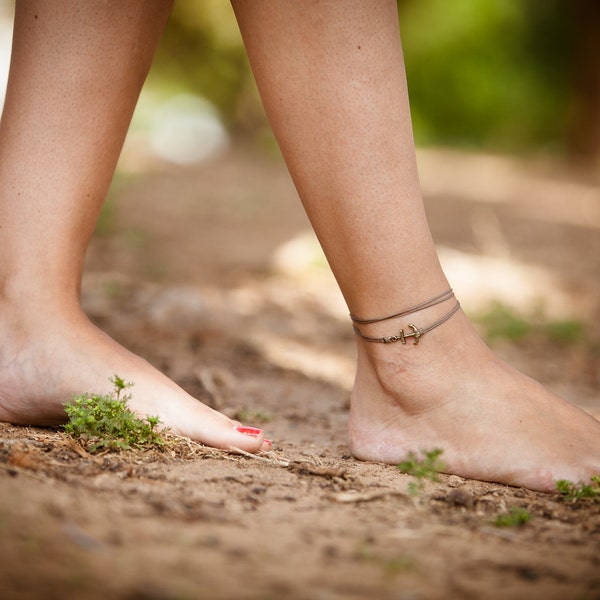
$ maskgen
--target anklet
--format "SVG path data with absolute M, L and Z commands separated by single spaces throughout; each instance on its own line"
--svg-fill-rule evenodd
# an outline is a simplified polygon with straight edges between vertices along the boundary
M 370 324 L 408 315 L 418 311 L 424 309 L 434 306 L 447 300 L 454 296 L 453 290 L 449 289 L 443 293 L 420 304 L 414 306 L 398 313 L 381 318 L 367 319 L 360 319 L 351 313 L 350 317 L 353 322 L 357 324 Z
M 357 326 L 353 324 L 353 331 L 363 339 L 369 342 L 383 343 L 386 344 L 401 341 L 402 344 L 406 344 L 406 338 L 413 337 L 415 338 L 414 345 L 417 345 L 423 335 L 441 325 L 451 318 L 460 308 L 460 303 L 458 300 L 454 307 L 445 315 L 435 322 L 422 328 L 418 328 L 415 324 L 409 322 L 409 326 L 413 331 L 406 334 L 402 328 L 397 335 L 387 336 L 380 338 L 374 338 L 366 336 L 359 330 Z M 380 320 L 386 320 L 392 317 L 388 317 Z

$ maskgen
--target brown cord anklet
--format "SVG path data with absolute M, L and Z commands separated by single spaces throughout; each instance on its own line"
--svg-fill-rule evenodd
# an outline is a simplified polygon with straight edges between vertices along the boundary
M 443 293 L 420 304 L 414 306 L 398 313 L 381 318 L 367 319 L 360 319 L 351 313 L 350 316 L 351 320 L 356 324 L 370 324 L 408 315 L 423 309 L 431 307 L 441 303 L 449 299 L 454 296 L 453 290 L 449 289 Z
M 433 323 L 420 329 L 412 323 L 409 323 L 409 327 L 414 331 L 406 334 L 402 328 L 397 335 L 387 336 L 380 338 L 374 338 L 366 336 L 354 325 L 353 326 L 355 333 L 368 342 L 383 343 L 387 344 L 401 341 L 402 344 L 406 344 L 406 338 L 413 337 L 415 338 L 414 345 L 417 345 L 423 335 L 441 325 L 450 319 L 460 308 L 460 303 L 458 300 L 454 307 L 445 315 Z

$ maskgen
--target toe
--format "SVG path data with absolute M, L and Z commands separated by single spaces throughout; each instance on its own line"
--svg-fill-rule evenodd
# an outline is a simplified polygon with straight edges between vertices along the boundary
M 263 430 L 258 428 L 237 424 L 229 430 L 222 441 L 224 448 L 235 448 L 254 453 L 265 449 L 266 444 L 264 439 Z M 270 446 L 270 442 L 267 444 Z

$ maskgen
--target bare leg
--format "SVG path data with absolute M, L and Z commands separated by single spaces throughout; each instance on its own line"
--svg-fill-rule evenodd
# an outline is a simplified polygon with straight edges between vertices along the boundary
M 249 2 L 234 0 L 234 6 L 266 110 L 300 195 L 352 313 L 365 318 L 386 316 L 435 296 L 449 287 L 440 267 L 425 217 L 417 173 L 395 0 L 317 2 L 313 1 L 255 0 Z M 545 391 L 541 386 L 498 360 L 479 339 L 461 311 L 447 322 L 425 335 L 419 345 L 370 343 L 358 338 L 358 365 L 351 405 L 349 441 L 355 457 L 397 464 L 411 450 L 442 448 L 448 472 L 465 476 L 552 491 L 556 478 L 585 479 L 600 471 L 600 422 Z M 453 306 L 450 301 L 405 318 L 364 326 L 364 334 L 375 337 L 393 334 L 413 321 L 424 325 L 436 321 Z
M 84 255 L 113 173 L 137 98 L 172 6 L 169 0 L 82 2 L 58 0 L 17 1 L 13 53 L 5 107 L 0 129 L 0 420 L 21 424 L 57 424 L 65 419 L 63 405 L 75 393 L 108 391 L 113 373 L 134 382 L 132 407 L 141 414 L 157 415 L 174 430 L 216 447 L 236 446 L 254 452 L 263 446 L 262 433 L 247 436 L 234 429 L 236 423 L 198 402 L 144 361 L 123 348 L 91 324 L 80 310 L 79 295 Z

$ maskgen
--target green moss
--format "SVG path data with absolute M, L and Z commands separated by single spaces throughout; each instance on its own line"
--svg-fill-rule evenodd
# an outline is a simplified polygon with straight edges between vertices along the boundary
M 600 503 L 600 476 L 596 475 L 591 477 L 590 483 L 581 482 L 576 484 L 568 480 L 560 480 L 556 481 L 556 487 L 558 492 L 562 495 L 564 500 L 570 502 L 574 503 L 582 499 L 590 498 Z
M 415 477 L 418 480 L 409 484 L 408 490 L 411 495 L 415 495 L 422 490 L 426 479 L 434 482 L 438 481 L 438 474 L 445 468 L 444 463 L 438 459 L 444 451 L 440 449 L 434 449 L 429 451 L 425 450 L 421 450 L 422 459 L 414 453 L 410 452 L 406 460 L 397 465 L 399 470 Z
M 498 515 L 494 521 L 494 525 L 498 527 L 510 527 L 521 526 L 530 521 L 531 517 L 530 513 L 525 509 L 512 507 L 508 513 Z
M 93 453 L 103 449 L 110 450 L 121 450 L 162 446 L 165 442 L 157 429 L 160 422 L 158 417 L 147 416 L 143 418 L 138 417 L 126 404 L 132 395 L 122 395 L 126 388 L 133 386 L 116 375 L 110 380 L 114 385 L 113 391 L 105 395 L 86 393 L 74 396 L 64 407 L 70 421 L 63 427 L 66 433 L 76 439 L 81 440 L 88 451 Z

